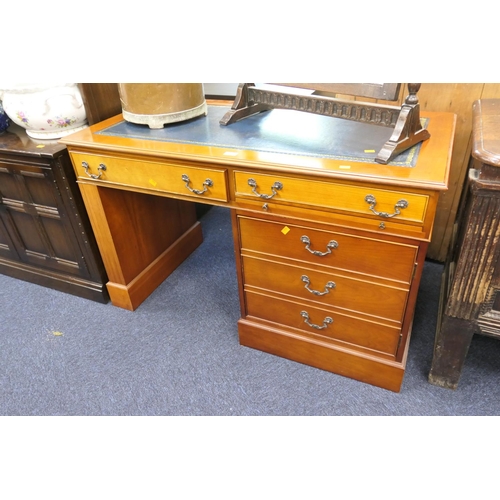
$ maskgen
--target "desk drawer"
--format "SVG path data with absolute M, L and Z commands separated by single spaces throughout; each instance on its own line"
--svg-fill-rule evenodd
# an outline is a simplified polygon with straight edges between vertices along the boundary
M 390 286 L 344 275 L 333 271 L 329 272 L 316 271 L 309 268 L 295 265 L 289 265 L 244 255 L 242 259 L 243 263 L 243 272 L 245 287 L 251 287 L 305 300 L 309 300 L 323 307 L 344 309 L 375 317 L 384 318 L 398 323 L 402 322 L 406 306 L 408 294 L 408 289 Z
M 301 261 L 319 266 L 325 266 L 401 282 L 409 284 L 413 276 L 418 250 L 418 245 L 403 244 L 386 241 L 369 236 L 361 236 L 333 230 L 324 231 L 297 225 L 238 216 L 240 240 L 242 251 L 249 251 Z
M 246 313 L 251 316 L 291 328 L 297 329 L 310 338 L 318 338 L 324 341 L 329 339 L 333 343 L 343 343 L 345 347 L 358 348 L 358 350 L 371 350 L 386 354 L 393 358 L 396 354 L 398 348 L 401 331 L 399 327 L 385 324 L 375 321 L 370 321 L 337 311 L 332 312 L 321 308 L 275 297 L 267 294 L 248 290 L 245 294 Z
M 179 166 L 165 162 L 160 163 L 144 160 L 131 160 L 112 156 L 70 153 L 78 178 L 87 181 L 98 175 L 98 182 L 132 187 L 150 191 L 157 191 L 222 202 L 228 202 L 227 177 L 226 169 L 216 169 Z M 105 169 L 99 169 L 100 164 L 105 165 Z M 84 166 L 88 164 L 87 173 Z
M 263 203 L 280 203 L 300 205 L 308 208 L 327 209 L 376 218 L 382 221 L 391 219 L 405 221 L 423 226 L 430 196 L 397 190 L 374 188 L 370 186 L 358 186 L 332 181 L 307 180 L 288 177 L 277 174 L 272 176 L 268 175 L 234 171 L 235 193 L 237 199 L 261 199 Z

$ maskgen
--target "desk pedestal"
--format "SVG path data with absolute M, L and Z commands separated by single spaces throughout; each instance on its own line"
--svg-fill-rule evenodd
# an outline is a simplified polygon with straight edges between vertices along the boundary
M 195 205 L 189 202 L 115 189 L 108 189 L 89 184 L 80 184 L 81 190 L 107 272 L 109 280 L 107 287 L 113 305 L 130 310 L 136 309 L 174 269 L 190 255 L 202 242 L 201 225 L 197 222 Z

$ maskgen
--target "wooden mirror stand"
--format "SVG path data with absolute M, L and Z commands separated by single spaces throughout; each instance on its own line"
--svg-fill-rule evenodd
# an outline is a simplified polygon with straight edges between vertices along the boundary
M 420 109 L 417 94 L 421 83 L 408 83 L 409 93 L 401 107 L 358 101 L 337 99 L 334 94 L 341 93 L 358 97 L 382 99 L 393 101 L 397 100 L 401 84 L 321 84 L 316 83 L 306 84 L 294 83 L 266 84 L 258 87 L 253 83 L 241 83 L 238 87 L 236 97 L 231 109 L 222 117 L 220 125 L 228 125 L 244 118 L 272 109 L 287 109 L 306 112 L 392 128 L 392 135 L 379 151 L 375 161 L 385 165 L 402 152 L 420 142 L 429 138 L 430 134 L 420 123 Z

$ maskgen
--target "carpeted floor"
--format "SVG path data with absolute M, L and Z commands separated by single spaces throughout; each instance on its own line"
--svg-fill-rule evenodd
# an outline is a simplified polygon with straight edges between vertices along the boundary
M 0 275 L 0 415 L 67 415 L 292 416 L 365 416 L 500 415 L 500 342 L 479 335 L 474 338 L 458 389 L 453 391 L 433 386 L 427 380 L 432 356 L 442 264 L 426 262 L 419 294 L 406 373 L 401 392 L 397 394 L 239 345 L 236 326 L 239 309 L 229 211 L 214 207 L 202 219 L 205 243 L 159 287 L 135 312 L 97 303 Z

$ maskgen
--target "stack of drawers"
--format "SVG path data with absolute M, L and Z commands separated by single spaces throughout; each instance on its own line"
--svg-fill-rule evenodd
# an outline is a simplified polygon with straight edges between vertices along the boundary
M 234 232 L 239 235 L 237 252 L 241 265 L 240 285 L 243 298 L 242 317 L 239 326 L 241 342 L 246 345 L 398 391 L 403 375 L 415 297 L 414 278 L 420 275 L 426 247 L 421 241 L 407 236 L 414 234 L 421 238 L 433 224 L 427 219 L 429 206 L 434 206 L 435 200 L 430 193 L 384 188 L 380 186 L 311 180 L 304 184 L 291 177 L 259 175 L 236 171 L 234 175 L 236 201 L 247 210 L 254 204 L 254 209 L 260 208 L 260 214 L 251 216 L 247 211 L 236 211 Z
M 241 251 L 245 281 L 245 296 L 249 315 L 301 330 L 308 337 L 331 341 L 363 351 L 375 351 L 392 359 L 396 356 L 405 308 L 418 251 L 418 247 L 410 245 L 403 246 L 358 235 L 333 227 L 328 230 L 319 230 L 309 227 L 262 220 L 240 216 L 238 220 L 242 246 Z M 397 262 L 395 267 L 386 265 L 374 256 L 373 250 L 382 252 L 390 262 Z M 322 248 L 324 252 L 312 253 L 306 241 L 312 241 L 312 248 Z

